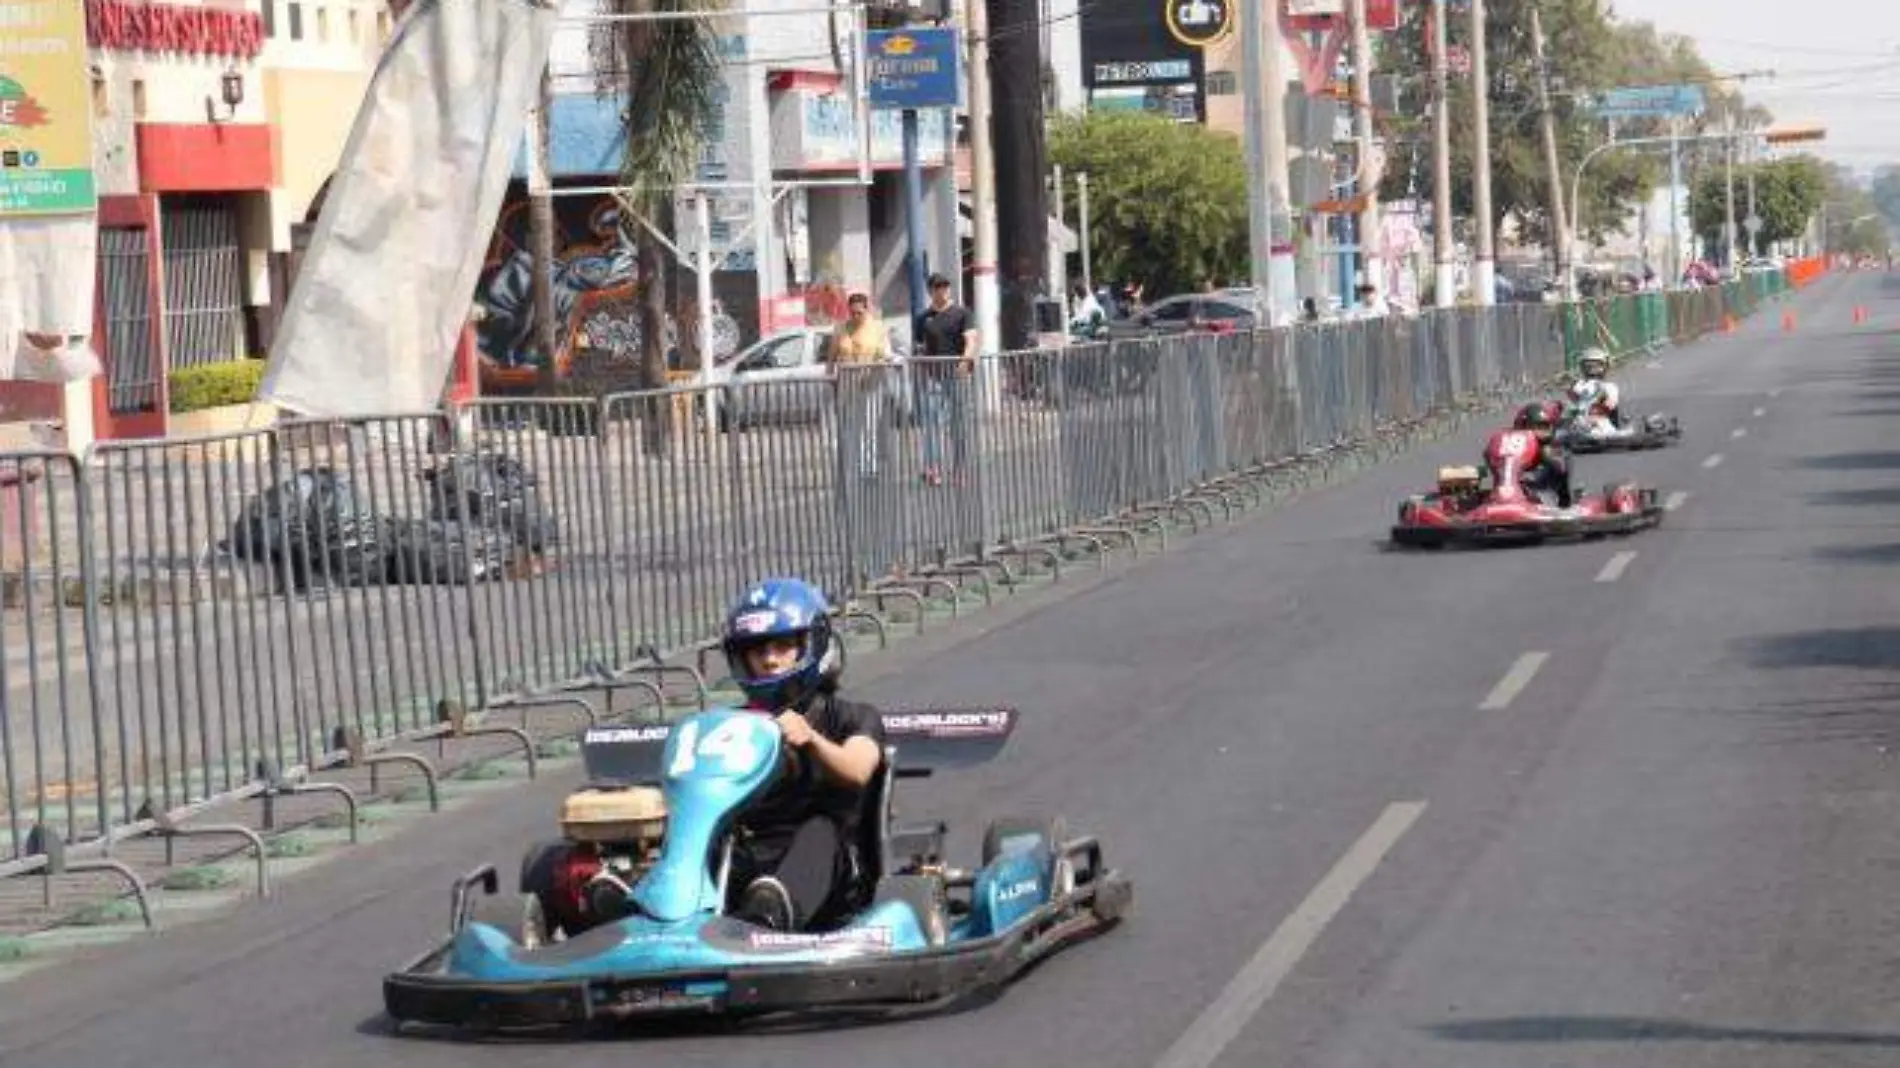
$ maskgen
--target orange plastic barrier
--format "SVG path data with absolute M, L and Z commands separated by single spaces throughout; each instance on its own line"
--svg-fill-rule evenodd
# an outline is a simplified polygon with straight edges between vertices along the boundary
M 1791 261 L 1786 269 L 1789 282 L 1796 289 L 1802 288 L 1812 283 L 1828 271 L 1828 263 L 1824 257 L 1813 257 Z

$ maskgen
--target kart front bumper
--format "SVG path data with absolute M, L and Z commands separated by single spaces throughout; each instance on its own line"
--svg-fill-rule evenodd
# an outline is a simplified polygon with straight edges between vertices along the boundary
M 1472 547 L 1538 543 L 1549 539 L 1625 535 L 1659 525 L 1665 513 L 1661 505 L 1647 504 L 1637 511 L 1576 519 L 1558 519 L 1529 523 L 1492 524 L 1471 522 L 1443 524 L 1401 523 L 1391 527 L 1391 542 L 1396 546 L 1416 548 Z
M 497 983 L 447 974 L 443 969 L 451 944 L 446 942 L 383 981 L 387 1015 L 400 1022 L 487 1031 L 550 1029 L 598 1021 L 673 1016 L 754 1016 L 793 1012 L 919 1008 L 948 1002 L 1005 982 L 1065 944 L 1104 925 L 1126 905 L 1129 886 L 1118 874 L 1106 873 L 1059 902 L 1051 903 L 1002 934 L 926 951 L 824 963 L 742 965 L 726 969 L 663 973 L 579 975 L 565 980 Z M 1123 895 L 1122 899 L 1095 908 L 1097 896 Z

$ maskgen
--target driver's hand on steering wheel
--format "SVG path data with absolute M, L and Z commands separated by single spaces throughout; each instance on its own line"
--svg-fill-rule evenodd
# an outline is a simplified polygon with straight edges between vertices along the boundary
M 785 743 L 794 748 L 803 748 L 810 744 L 816 734 L 805 717 L 798 712 L 788 711 L 779 714 L 776 720 L 783 734 Z

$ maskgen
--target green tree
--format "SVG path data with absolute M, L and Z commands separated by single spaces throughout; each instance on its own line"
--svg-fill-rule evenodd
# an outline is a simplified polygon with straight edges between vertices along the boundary
M 670 222 L 673 189 L 695 175 L 702 133 L 715 118 L 724 79 L 719 50 L 719 22 L 701 17 L 598 23 L 588 42 L 599 89 L 622 100 L 625 144 L 620 167 L 622 209 L 635 217 L 622 225 L 658 228 Z M 665 385 L 666 249 L 652 232 L 639 232 L 636 248 L 641 297 L 642 384 L 651 389 Z M 686 0 L 610 0 L 606 10 L 618 14 L 663 14 L 703 10 L 706 5 Z M 647 451 L 657 453 L 665 448 L 672 404 L 656 401 L 642 414 Z
M 1050 124 L 1049 160 L 1069 173 L 1088 173 L 1092 203 L 1090 227 L 1094 272 L 1098 277 L 1142 281 L 1151 297 L 1200 287 L 1205 280 L 1226 281 L 1248 274 L 1248 182 L 1243 152 L 1237 139 L 1196 125 L 1139 113 L 1099 112 L 1061 116 Z
M 1881 176 L 1877 175 L 1874 183 L 1863 183 L 1848 167 L 1824 163 L 1826 187 L 1825 197 L 1827 226 L 1826 245 L 1830 251 L 1859 255 L 1885 256 L 1889 252 L 1892 224 L 1882 203 L 1875 194 Z
M 1827 197 L 1827 176 L 1821 164 L 1814 157 L 1798 156 L 1754 166 L 1757 212 L 1764 224 L 1758 239 L 1764 247 L 1801 236 Z M 1695 232 L 1705 240 L 1718 242 L 1723 238 L 1727 206 L 1727 185 L 1725 171 L 1712 170 L 1693 188 L 1690 209 Z M 1735 175 L 1735 207 L 1738 248 L 1747 249 L 1748 235 L 1740 227 L 1747 213 L 1746 191 L 1749 168 L 1737 167 Z
M 1500 218 L 1518 218 L 1530 240 L 1549 243 L 1549 176 L 1543 156 L 1531 8 L 1538 8 L 1543 20 L 1565 203 L 1568 207 L 1575 168 L 1588 152 L 1609 140 L 1605 124 L 1588 110 L 1587 95 L 1611 87 L 1692 83 L 1706 85 L 1710 109 L 1683 131 L 1692 135 L 1710 128 L 1741 101 L 1714 86 L 1710 69 L 1689 39 L 1660 33 L 1646 23 L 1618 23 L 1602 0 L 1491 0 L 1486 11 L 1490 75 L 1493 207 Z M 1382 191 L 1386 197 L 1432 196 L 1430 157 L 1431 82 L 1425 46 L 1431 5 L 1409 5 L 1405 25 L 1382 41 L 1380 68 L 1396 73 L 1407 90 L 1406 118 L 1391 121 L 1401 145 Z M 1666 157 L 1632 151 L 1603 154 L 1591 163 L 1582 186 L 1580 231 L 1593 237 L 1623 227 L 1633 209 L 1666 175 Z M 1471 185 L 1473 150 L 1469 79 L 1454 75 L 1450 78 L 1454 214 L 1469 215 L 1473 209 Z M 1667 133 L 1660 120 L 1622 123 L 1616 136 L 1626 138 Z M 1450 42 L 1459 46 L 1468 40 L 1467 21 L 1454 15 L 1448 22 Z M 1693 172 L 1699 156 L 1685 152 Z

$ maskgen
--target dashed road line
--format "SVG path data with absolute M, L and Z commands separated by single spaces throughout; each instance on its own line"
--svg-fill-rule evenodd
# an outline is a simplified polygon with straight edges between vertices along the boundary
M 1605 565 L 1596 577 L 1594 582 L 1601 583 L 1612 583 L 1618 580 L 1633 561 L 1637 555 L 1635 551 L 1622 551 L 1615 554 Z
M 1686 491 L 1674 491 L 1665 499 L 1664 506 L 1665 511 L 1673 512 L 1681 508 L 1691 495 Z
M 1757 418 L 1763 417 L 1766 413 L 1766 409 L 1762 407 L 1758 407 L 1752 410 L 1752 417 Z
M 1731 433 L 1731 439 L 1738 439 L 1744 438 L 1747 434 L 1747 428 L 1743 427 L 1736 427 Z
M 1537 651 L 1522 654 L 1499 681 L 1478 707 L 1480 711 L 1498 711 L 1507 708 L 1532 680 L 1549 658 L 1549 652 Z
M 1359 887 L 1369 880 L 1388 853 L 1425 812 L 1428 802 L 1412 801 L 1390 804 L 1248 961 L 1220 993 L 1161 1057 L 1156 1068 L 1210 1068 L 1297 966 L 1329 924 L 1343 910 Z
M 1723 462 L 1724 458 L 1723 454 L 1719 453 L 1715 453 L 1708 457 L 1702 462 L 1701 466 L 1706 469 L 1712 469 L 1718 466 Z

